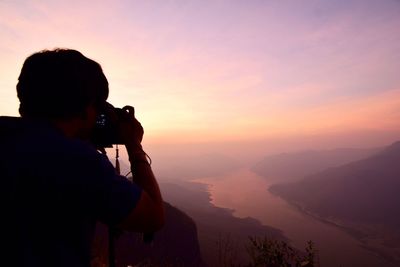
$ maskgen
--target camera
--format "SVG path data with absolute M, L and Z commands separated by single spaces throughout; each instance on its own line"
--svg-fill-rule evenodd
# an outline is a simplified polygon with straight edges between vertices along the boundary
M 98 148 L 104 148 L 111 147 L 115 144 L 123 144 L 122 140 L 118 133 L 118 125 L 119 121 L 123 119 L 123 117 L 127 115 L 123 109 L 114 107 L 106 101 L 106 104 L 99 110 L 94 128 L 92 132 L 91 138 L 91 142 Z

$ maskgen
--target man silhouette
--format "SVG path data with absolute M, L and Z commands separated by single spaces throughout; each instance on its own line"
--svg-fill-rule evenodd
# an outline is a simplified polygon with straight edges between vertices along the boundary
M 90 141 L 98 114 L 103 107 L 109 106 L 106 102 L 108 95 L 108 82 L 99 64 L 74 50 L 64 49 L 42 51 L 34 54 L 26 59 L 22 68 L 17 86 L 17 91 L 20 102 L 19 110 L 21 117 L 0 117 L 0 175 L 2 184 L 0 188 L 1 228 L 2 247 L 0 260 L 2 266 L 90 266 L 90 250 L 96 221 L 128 231 L 151 232 L 156 231 L 163 225 L 164 217 L 161 194 L 157 183 L 141 145 L 143 134 L 143 127 L 135 118 L 131 108 L 124 109 L 124 118 L 119 120 L 115 130 L 127 149 L 134 179 L 133 183 L 116 173 L 112 165 L 105 156 L 99 153 Z

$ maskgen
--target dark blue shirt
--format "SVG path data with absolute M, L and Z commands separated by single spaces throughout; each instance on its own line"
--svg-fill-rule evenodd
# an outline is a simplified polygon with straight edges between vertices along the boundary
M 1 266 L 27 266 L 31 267 L 54 266 L 90 266 L 90 251 L 96 221 L 114 225 L 122 221 L 136 205 L 140 197 L 141 189 L 121 176 L 117 175 L 112 165 L 105 156 L 100 154 L 90 145 L 80 140 L 67 138 L 58 130 L 43 122 L 25 120 L 20 118 L 0 117 L 0 217 Z

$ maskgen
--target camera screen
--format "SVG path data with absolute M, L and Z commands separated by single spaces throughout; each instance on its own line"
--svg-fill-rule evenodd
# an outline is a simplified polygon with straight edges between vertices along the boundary
M 101 114 L 97 117 L 96 124 L 97 126 L 102 128 L 106 127 L 107 121 L 106 116 L 105 114 Z

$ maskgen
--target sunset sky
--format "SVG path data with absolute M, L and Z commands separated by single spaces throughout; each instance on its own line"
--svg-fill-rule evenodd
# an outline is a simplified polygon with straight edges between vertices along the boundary
M 110 84 L 110 102 L 116 106 L 133 105 L 145 128 L 147 142 L 190 142 L 272 140 L 283 137 L 308 136 L 352 136 L 355 141 L 358 134 L 375 146 L 383 133 L 390 133 L 381 143 L 400 137 L 400 1 L 390 0 L 319 0 L 276 0 L 154 1 L 47 1 L 0 0 L 0 115 L 18 115 L 18 103 L 15 90 L 18 75 L 24 59 L 35 51 L 59 47 L 76 49 L 101 64 Z

